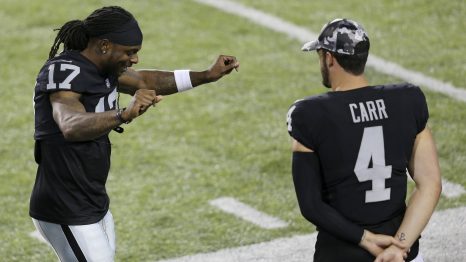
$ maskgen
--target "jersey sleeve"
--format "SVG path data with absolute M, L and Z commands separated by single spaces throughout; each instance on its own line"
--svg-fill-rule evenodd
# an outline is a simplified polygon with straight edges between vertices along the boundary
M 69 61 L 70 63 L 61 62 L 61 60 L 57 61 L 52 61 L 44 66 L 41 71 L 38 77 L 37 82 L 40 91 L 48 93 L 59 91 L 73 91 L 79 93 L 83 93 L 88 85 L 87 81 L 82 68 L 78 65 Z
M 413 107 L 414 116 L 416 120 L 417 132 L 419 133 L 425 129 L 429 116 L 429 113 L 427 104 L 426 99 L 424 94 L 420 88 L 416 86 L 413 86 L 412 91 L 413 99 L 412 97 L 413 105 L 412 103 Z
M 305 100 L 301 100 L 294 103 L 289 109 L 287 116 L 287 123 L 288 131 L 289 135 L 295 139 L 300 143 L 310 149 L 316 150 L 318 146 L 317 140 L 316 131 L 318 120 L 318 116 L 317 112 L 313 112 L 309 102 Z
M 294 152 L 292 159 L 292 175 L 299 206 L 302 214 L 307 220 L 317 226 L 318 230 L 323 230 L 338 238 L 357 244 L 361 241 L 364 229 L 346 218 L 333 207 L 328 204 L 323 200 L 322 175 L 318 156 L 314 153 L 308 152 Z

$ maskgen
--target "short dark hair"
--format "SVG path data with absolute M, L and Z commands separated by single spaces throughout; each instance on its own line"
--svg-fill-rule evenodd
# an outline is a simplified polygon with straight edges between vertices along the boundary
M 63 50 L 75 50 L 80 51 L 84 50 L 87 46 L 90 38 L 105 34 L 106 33 L 114 31 L 132 19 L 134 19 L 133 15 L 121 7 L 117 6 L 106 6 L 108 7 L 103 7 L 94 11 L 84 20 L 72 20 L 65 23 L 61 28 L 55 29 L 59 31 L 56 37 L 49 53 L 49 59 L 54 58 L 61 44 L 63 44 Z
M 348 55 L 331 52 L 331 54 L 335 57 L 337 61 L 344 70 L 355 75 L 360 75 L 364 73 L 365 67 L 369 53 L 368 51 L 366 52 L 359 53 L 352 55 Z M 369 50 L 370 45 L 369 42 L 361 42 L 356 45 L 355 50 L 360 49 L 365 50 Z M 325 50 L 323 51 L 330 52 Z

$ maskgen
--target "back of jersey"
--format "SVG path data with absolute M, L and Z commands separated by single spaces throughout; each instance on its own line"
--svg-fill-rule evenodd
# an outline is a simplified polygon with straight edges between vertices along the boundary
M 374 86 L 339 92 L 331 92 L 296 102 L 290 109 L 288 123 L 289 134 L 299 142 L 317 153 L 321 164 L 324 200 L 347 218 L 360 225 L 375 225 L 392 218 L 404 212 L 407 187 L 406 171 L 411 155 L 416 135 L 424 129 L 428 118 L 428 111 L 424 95 L 418 87 L 408 84 L 401 85 Z

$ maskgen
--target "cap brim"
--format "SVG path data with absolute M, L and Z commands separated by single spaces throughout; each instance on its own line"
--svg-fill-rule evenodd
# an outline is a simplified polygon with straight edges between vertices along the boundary
M 315 41 L 311 41 L 304 44 L 301 49 L 303 51 L 310 51 L 317 50 L 320 46 L 318 40 L 313 40 Z

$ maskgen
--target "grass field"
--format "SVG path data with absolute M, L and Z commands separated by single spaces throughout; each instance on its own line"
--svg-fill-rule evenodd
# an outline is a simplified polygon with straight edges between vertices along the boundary
M 277 238 L 310 233 L 315 229 L 300 216 L 290 175 L 290 141 L 286 132 L 285 117 L 289 105 L 298 98 L 326 91 L 322 86 L 316 54 L 305 54 L 299 51 L 302 43 L 237 17 L 189 0 L 125 1 L 85 1 L 69 0 L 23 1 L 1 0 L 0 21 L 2 25 L 0 51 L 2 61 L 0 102 L 3 107 L 0 146 L 0 256 L 2 261 L 57 261 L 50 248 L 28 235 L 35 230 L 28 213 L 29 196 L 35 177 L 36 164 L 33 159 L 33 123 L 32 96 L 35 77 L 46 58 L 55 34 L 52 30 L 73 19 L 82 19 L 95 9 L 105 5 L 122 5 L 137 17 L 144 33 L 144 42 L 137 68 L 182 69 L 203 70 L 211 64 L 218 54 L 234 54 L 241 62 L 240 70 L 216 83 L 200 87 L 188 92 L 165 98 L 157 107 L 127 126 L 124 134 L 112 134 L 112 167 L 107 186 L 117 230 L 117 261 L 151 261 L 267 241 Z M 238 0 L 244 4 L 269 13 L 316 32 L 330 19 L 344 16 L 360 21 L 371 36 L 371 52 L 378 56 L 465 89 L 466 62 L 466 34 L 462 33 L 465 22 L 466 3 L 462 1 L 388 1 L 292 1 Z M 443 177 L 466 188 L 466 104 L 441 94 L 425 90 L 429 105 L 431 127 L 437 140 Z M 259 210 L 288 222 L 289 226 L 281 229 L 266 230 L 222 212 L 209 205 L 207 201 L 223 196 L 233 197 Z M 466 206 L 466 194 L 456 198 L 441 198 L 438 210 Z M 369 68 L 366 73 L 372 83 L 399 82 L 396 78 L 381 74 Z

